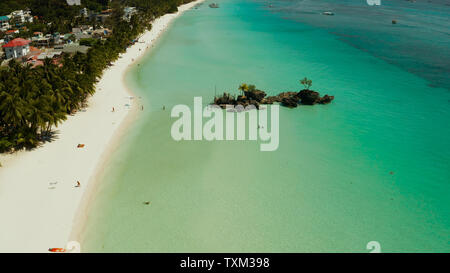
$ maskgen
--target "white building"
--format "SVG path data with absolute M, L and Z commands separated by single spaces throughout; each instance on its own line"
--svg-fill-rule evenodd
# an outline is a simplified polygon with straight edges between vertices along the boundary
M 31 11 L 27 10 L 26 11 L 20 10 L 16 10 L 18 11 L 13 11 L 9 16 L 11 19 L 12 20 L 16 21 L 21 24 L 28 23 L 32 23 L 33 21 L 33 16 L 31 15 Z
M 81 8 L 80 15 L 83 16 L 85 18 L 89 17 L 89 12 L 87 8 L 83 8 L 82 10 Z
M 124 10 L 123 20 L 130 22 L 128 21 L 130 21 L 132 16 L 136 14 L 138 13 L 136 12 L 138 12 L 136 7 L 125 7 Z
M 74 5 L 81 5 L 81 0 L 66 0 L 67 4 L 71 6 Z
M 17 58 L 23 57 L 23 56 L 27 55 L 30 51 L 29 45 L 31 41 L 20 38 L 16 38 L 1 47 L 4 49 L 6 55 L 6 59 Z

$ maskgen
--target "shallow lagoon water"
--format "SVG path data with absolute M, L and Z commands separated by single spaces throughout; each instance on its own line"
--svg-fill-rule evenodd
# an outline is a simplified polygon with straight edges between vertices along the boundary
M 327 29 L 310 23 L 289 19 L 285 12 L 269 10 L 262 1 L 229 0 L 219 1 L 220 9 L 209 9 L 207 3 L 179 17 L 151 52 L 130 71 L 127 80 L 145 109 L 105 168 L 99 190 L 91 208 L 83 240 L 83 250 L 95 252 L 366 252 L 366 244 L 370 241 L 379 241 L 384 252 L 449 251 L 450 211 L 450 150 L 448 143 L 450 136 L 450 92 L 444 87 L 431 88 L 429 79 L 421 78 L 398 65 L 349 44 Z M 212 100 L 215 92 L 229 91 L 238 94 L 237 86 L 243 82 L 252 83 L 272 95 L 284 91 L 301 89 L 298 80 L 306 76 L 313 80 L 313 89 L 337 96 L 331 105 L 304 106 L 294 109 L 280 108 L 280 146 L 276 152 L 260 152 L 258 142 L 250 141 L 174 141 L 169 134 L 174 119 L 170 118 L 170 109 L 177 104 L 193 105 L 193 96 L 202 96 L 204 105 Z M 151 206 L 143 206 L 143 201 L 151 201 Z

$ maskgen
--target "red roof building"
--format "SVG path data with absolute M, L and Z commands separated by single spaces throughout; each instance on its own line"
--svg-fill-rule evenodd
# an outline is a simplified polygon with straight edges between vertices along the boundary
M 31 41 L 20 38 L 17 38 L 12 40 L 6 44 L 2 46 L 5 50 L 6 58 L 8 59 L 13 58 L 17 58 L 22 57 L 28 54 L 30 50 L 29 43 L 30 45 Z
M 26 46 L 27 45 L 32 42 L 29 40 L 28 40 L 21 38 L 17 38 L 10 41 L 10 42 L 2 46 L 3 48 L 10 47 Z

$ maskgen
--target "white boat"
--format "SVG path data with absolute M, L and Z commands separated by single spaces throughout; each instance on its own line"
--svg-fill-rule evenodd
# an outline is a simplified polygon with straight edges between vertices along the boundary
M 335 14 L 334 13 L 330 11 L 326 11 L 321 14 L 326 15 L 327 15 L 331 16 Z

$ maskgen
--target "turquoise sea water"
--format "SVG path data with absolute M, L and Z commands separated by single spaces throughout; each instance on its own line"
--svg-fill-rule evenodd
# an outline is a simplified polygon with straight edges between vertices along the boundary
M 367 252 L 366 243 L 379 240 L 383 252 L 450 251 L 450 145 L 450 92 L 443 79 L 449 79 L 444 68 L 437 77 L 428 77 L 430 66 L 418 67 L 413 72 L 414 54 L 402 54 L 396 59 L 386 45 L 375 48 L 383 32 L 373 31 L 378 35 L 372 44 L 352 43 L 342 37 L 348 32 L 344 20 L 337 15 L 339 23 L 321 25 L 318 21 L 331 19 L 323 16 L 313 20 L 297 14 L 292 6 L 297 1 L 271 1 L 275 5 L 269 9 L 266 1 L 230 0 L 218 1 L 220 9 L 210 9 L 206 4 L 181 16 L 148 55 L 128 75 L 128 81 L 145 110 L 124 139 L 121 146 L 110 159 L 89 216 L 82 244 L 85 251 L 103 252 Z M 193 96 L 202 96 L 204 105 L 212 100 L 215 90 L 237 92 L 237 86 L 243 82 L 253 83 L 271 95 L 283 91 L 300 89 L 298 80 L 306 76 L 313 80 L 313 89 L 336 96 L 332 105 L 302 106 L 296 109 L 280 108 L 280 146 L 276 152 L 260 152 L 258 142 L 190 141 L 175 142 L 170 135 L 171 124 L 170 109 L 177 104 L 193 105 Z M 406 44 L 405 35 L 387 33 L 398 45 Z M 449 33 L 441 44 L 448 45 Z M 437 53 L 430 49 L 429 57 L 433 58 Z M 143 201 L 151 201 L 151 206 L 143 206 Z M 422 78 L 417 71 L 425 71 Z

